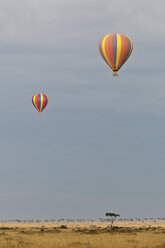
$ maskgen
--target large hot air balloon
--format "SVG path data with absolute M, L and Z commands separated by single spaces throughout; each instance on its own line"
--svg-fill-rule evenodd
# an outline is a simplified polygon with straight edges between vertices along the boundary
M 127 36 L 120 34 L 116 33 L 118 34 L 109 34 L 102 38 L 99 43 L 99 50 L 101 55 L 105 61 L 110 67 L 113 70 L 114 74 L 112 75 L 117 76 L 119 75 L 116 73 L 127 60 L 131 54 L 133 49 L 133 44 L 131 39 Z
M 35 94 L 37 95 L 33 95 L 32 100 L 32 102 L 34 106 L 37 110 L 39 113 L 40 114 L 47 105 L 49 101 L 49 98 L 44 94 Z

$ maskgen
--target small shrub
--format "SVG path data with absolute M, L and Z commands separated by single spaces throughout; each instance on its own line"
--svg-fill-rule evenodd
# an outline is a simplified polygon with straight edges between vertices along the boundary
M 60 229 L 68 229 L 68 227 L 64 225 L 62 225 L 61 224 Z

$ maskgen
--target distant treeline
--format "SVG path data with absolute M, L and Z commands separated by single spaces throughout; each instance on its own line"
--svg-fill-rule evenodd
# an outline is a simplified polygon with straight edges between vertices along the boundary
M 39 222 L 37 223 L 44 222 L 94 222 L 98 221 L 101 222 L 105 222 L 109 221 L 109 220 L 102 218 L 98 218 L 100 219 L 33 219 L 27 220 L 29 219 L 25 220 L 18 219 L 8 220 L 0 220 L 1 223 L 16 222 L 31 223 L 35 222 L 33 223 Z M 161 217 L 163 218 L 121 218 L 115 221 L 141 221 L 141 222 L 149 220 L 155 221 L 160 220 L 165 220 L 165 218 Z

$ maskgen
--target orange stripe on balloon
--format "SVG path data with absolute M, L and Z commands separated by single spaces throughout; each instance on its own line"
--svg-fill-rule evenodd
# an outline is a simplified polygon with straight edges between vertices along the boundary
M 113 71 L 113 68 L 110 61 L 109 60 L 107 56 L 106 48 L 105 43 L 106 45 L 106 40 L 109 35 L 106 36 L 102 39 L 100 49 L 101 47 L 102 55 L 103 57 L 106 62 L 111 68 Z
M 111 65 L 111 68 L 114 69 L 115 67 L 113 55 L 113 40 L 114 34 L 109 34 L 111 35 L 108 35 L 105 41 L 105 47 L 106 55 Z
M 122 62 L 120 67 L 127 61 L 132 52 L 133 48 L 133 44 L 131 40 L 128 36 L 126 36 L 129 46 L 127 53 L 127 54 Z

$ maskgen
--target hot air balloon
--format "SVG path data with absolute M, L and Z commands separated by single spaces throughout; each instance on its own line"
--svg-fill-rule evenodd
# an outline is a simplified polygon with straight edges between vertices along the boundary
M 35 94 L 37 95 L 33 95 L 32 100 L 32 102 L 34 106 L 37 110 L 39 113 L 40 114 L 47 105 L 49 101 L 49 98 L 44 94 Z
M 133 45 L 132 41 L 129 37 L 122 34 L 117 34 L 119 33 L 115 34 L 109 34 L 102 38 L 99 43 L 99 50 L 101 55 L 105 61 L 110 67 L 113 71 L 114 72 L 113 76 L 118 76 L 117 72 L 127 60 L 131 54 L 133 49 Z

